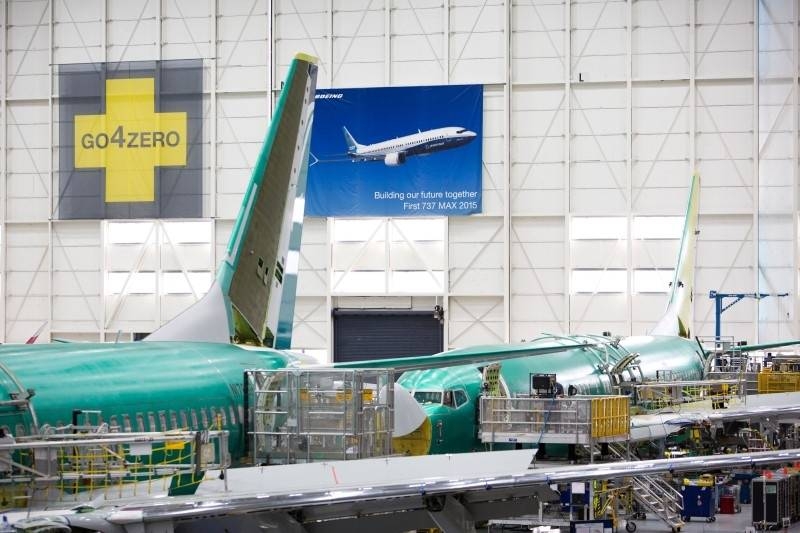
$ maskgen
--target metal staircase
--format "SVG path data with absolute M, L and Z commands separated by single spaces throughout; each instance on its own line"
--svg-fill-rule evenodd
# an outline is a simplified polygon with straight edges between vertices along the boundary
M 740 430 L 740 434 L 746 441 L 748 451 L 753 452 L 768 451 L 773 449 L 773 447 L 767 438 L 759 431 L 753 428 L 744 428 Z
M 659 475 L 639 475 L 631 477 L 634 498 L 643 507 L 655 515 L 670 527 L 673 533 L 679 532 L 684 524 L 682 519 L 683 505 L 683 496 Z M 618 443 L 613 443 L 608 445 L 611 455 L 621 460 L 638 460 L 634 457 L 629 457 L 625 445 Z

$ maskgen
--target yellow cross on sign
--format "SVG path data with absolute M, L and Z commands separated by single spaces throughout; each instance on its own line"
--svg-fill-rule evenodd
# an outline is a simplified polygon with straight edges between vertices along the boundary
M 151 202 L 155 201 L 154 186 L 154 171 L 156 166 L 185 166 L 187 161 L 187 114 L 183 112 L 155 113 L 155 78 L 106 79 L 106 113 L 102 115 L 79 115 L 75 117 L 75 168 L 104 168 L 106 172 L 105 202 Z

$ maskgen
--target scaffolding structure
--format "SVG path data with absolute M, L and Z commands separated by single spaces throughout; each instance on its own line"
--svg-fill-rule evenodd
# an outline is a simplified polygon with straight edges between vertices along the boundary
M 392 436 L 394 408 L 394 376 L 391 370 L 282 369 L 278 370 L 252 370 L 245 372 L 245 395 L 248 406 L 252 406 L 252 430 L 248 432 L 252 445 L 252 457 L 255 464 L 285 464 L 331 460 L 355 459 L 390 455 L 392 451 Z
M 51 434 L 19 437 L 16 443 L 0 445 L 0 509 L 11 509 L 57 503 L 85 502 L 102 499 L 142 496 L 192 494 L 208 470 L 224 470 L 230 466 L 227 431 L 181 431 L 134 433 L 108 433 L 106 427 L 90 432 L 78 431 L 72 424 L 58 429 L 50 428 Z
M 634 385 L 634 402 L 637 407 L 646 411 L 655 411 L 683 404 L 690 404 L 694 406 L 715 409 L 723 409 L 728 407 L 733 399 L 741 399 L 747 394 L 741 379 L 719 379 L 717 380 L 648 382 Z

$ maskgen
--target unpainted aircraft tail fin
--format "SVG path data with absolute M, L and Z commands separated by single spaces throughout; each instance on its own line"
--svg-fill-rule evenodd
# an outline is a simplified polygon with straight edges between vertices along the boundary
M 354 138 L 350 133 L 348 129 L 344 125 L 342 128 L 345 139 L 347 145 L 347 149 L 348 153 L 356 153 L 359 146 L 361 146 Z
M 693 301 L 695 258 L 695 254 L 698 231 L 698 224 L 700 177 L 695 173 L 692 177 L 684 224 L 684 228 L 679 250 L 678 258 L 665 313 L 650 333 L 652 335 L 665 335 L 691 338 L 693 329 Z
M 231 338 L 281 348 L 289 348 L 294 310 L 294 303 L 305 202 L 306 182 L 317 72 L 316 59 L 299 53 L 292 61 L 269 128 L 243 198 L 239 214 L 233 228 L 226 253 L 211 289 L 202 299 L 149 336 L 144 340 L 163 341 L 168 340 L 229 342 Z

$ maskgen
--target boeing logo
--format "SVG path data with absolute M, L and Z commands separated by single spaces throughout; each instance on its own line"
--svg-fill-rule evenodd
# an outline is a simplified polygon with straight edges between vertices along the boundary
M 395 166 L 402 165 L 408 157 L 416 155 L 427 155 L 435 152 L 458 147 L 467 144 L 476 138 L 477 134 L 462 127 L 447 127 L 427 130 L 386 141 L 365 145 L 359 144 L 344 126 L 343 131 L 348 148 L 347 153 L 352 161 L 382 161 L 388 166 Z
M 315 99 L 342 99 L 343 97 L 343 93 L 326 93 L 322 94 L 315 94 Z

